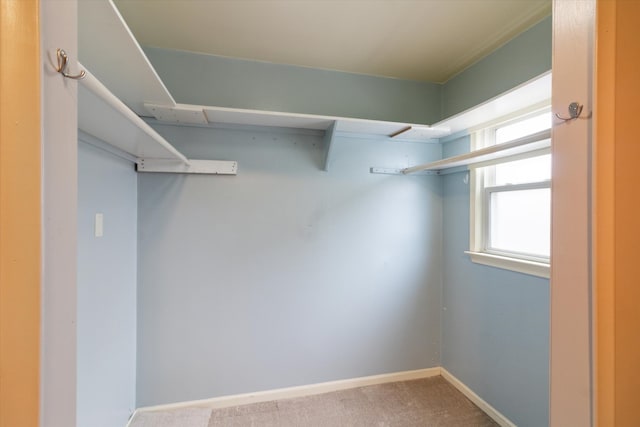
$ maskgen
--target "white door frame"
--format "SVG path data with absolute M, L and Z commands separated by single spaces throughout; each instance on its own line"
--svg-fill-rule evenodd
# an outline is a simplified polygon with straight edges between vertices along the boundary
M 65 49 L 70 59 L 70 72 L 77 71 L 77 0 L 40 0 L 41 73 L 42 143 L 42 275 L 41 336 L 40 425 L 48 427 L 75 427 L 76 407 L 76 292 L 77 256 L 76 252 L 77 212 L 77 81 L 64 78 L 54 70 L 57 48 Z
M 568 116 L 568 105 L 574 101 L 585 105 L 580 119 L 565 121 L 554 119 L 552 134 L 553 179 L 552 184 L 552 235 L 550 305 L 550 426 L 592 426 L 592 405 L 591 256 L 591 148 L 593 69 L 595 14 L 595 0 L 553 0 L 553 52 L 552 111 L 564 117 Z

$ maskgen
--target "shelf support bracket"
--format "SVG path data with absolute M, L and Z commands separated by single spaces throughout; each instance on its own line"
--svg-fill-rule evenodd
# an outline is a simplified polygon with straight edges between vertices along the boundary
M 391 168 L 375 167 L 370 167 L 370 173 L 373 174 L 399 175 L 405 175 L 402 168 Z M 415 175 L 440 175 L 439 171 L 431 170 L 433 171 L 422 171 L 412 174 Z
M 179 173 L 186 174 L 200 174 L 223 175 L 237 175 L 238 165 L 236 161 L 206 160 L 194 160 L 190 159 L 188 165 L 172 159 L 150 159 L 140 158 L 137 163 L 137 172 Z
M 326 172 L 329 170 L 329 166 L 331 161 L 333 145 L 336 133 L 336 121 L 333 121 L 326 131 L 324 136 L 323 143 L 325 151 L 324 168 L 322 169 Z

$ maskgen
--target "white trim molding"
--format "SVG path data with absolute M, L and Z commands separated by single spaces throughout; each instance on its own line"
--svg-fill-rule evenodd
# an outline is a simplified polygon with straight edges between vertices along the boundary
M 496 255 L 483 252 L 465 251 L 466 254 L 469 255 L 472 262 L 480 264 L 509 270 L 544 278 L 550 278 L 550 264 L 526 260 L 524 259 L 514 258 Z
M 440 375 L 440 367 L 433 367 L 424 369 L 385 374 L 306 385 L 242 394 L 232 395 L 200 400 L 183 402 L 139 408 L 136 412 L 176 409 L 188 407 L 206 407 L 216 409 L 234 406 L 307 396 L 354 388 L 372 385 L 426 378 Z
M 483 411 L 497 423 L 502 427 L 516 427 L 516 425 L 479 396 L 472 390 L 444 368 L 441 368 L 441 376 L 451 384 Z
M 314 395 L 365 386 L 433 377 L 440 375 L 502 427 L 515 427 L 517 426 L 444 368 L 440 367 L 422 369 L 385 374 L 292 387 L 242 394 L 218 397 L 209 399 L 183 402 L 139 408 L 136 412 L 162 411 L 192 407 L 217 409 L 247 404 Z

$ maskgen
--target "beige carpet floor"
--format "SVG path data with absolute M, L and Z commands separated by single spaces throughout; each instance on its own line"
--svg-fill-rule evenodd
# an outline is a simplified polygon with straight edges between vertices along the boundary
M 440 376 L 429 378 L 369 386 L 298 398 L 288 399 L 211 410 L 208 427 L 360 427 L 407 427 L 428 426 L 481 427 L 498 426 L 495 422 L 450 384 Z M 202 427 L 202 413 L 197 413 L 198 419 L 192 426 L 179 417 L 175 417 L 176 424 L 172 424 L 168 417 L 164 416 L 168 423 L 155 425 L 154 427 Z M 137 424 L 135 418 L 130 427 L 146 426 L 154 424 Z
M 211 417 L 212 409 L 198 408 L 183 408 L 183 409 L 160 411 L 153 411 L 136 413 L 128 425 L 130 427 L 207 427 Z

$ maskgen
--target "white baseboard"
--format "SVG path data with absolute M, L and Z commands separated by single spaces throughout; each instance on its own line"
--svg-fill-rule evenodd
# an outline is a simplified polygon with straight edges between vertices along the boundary
M 456 388 L 477 406 L 482 410 L 502 427 L 517 427 L 515 424 L 489 404 L 463 383 L 444 368 L 441 368 L 441 376 Z
M 440 375 L 440 367 L 424 369 L 349 379 L 278 389 L 206 399 L 139 408 L 137 412 L 164 410 L 190 407 L 205 407 L 214 409 L 240 405 L 307 396 L 371 385 L 425 378 Z
M 494 408 L 458 379 L 441 366 L 423 369 L 334 381 L 294 387 L 285 388 L 199 400 L 189 401 L 139 408 L 135 412 L 159 411 L 193 407 L 217 409 L 233 406 L 314 395 L 353 388 L 385 383 L 418 379 L 436 376 L 440 375 L 469 399 L 502 427 L 517 427 L 510 420 Z

